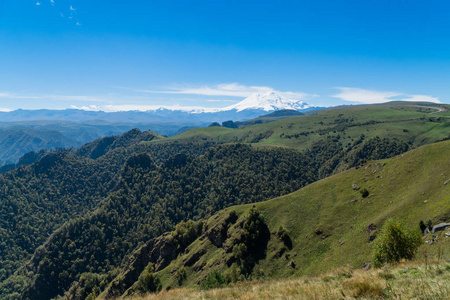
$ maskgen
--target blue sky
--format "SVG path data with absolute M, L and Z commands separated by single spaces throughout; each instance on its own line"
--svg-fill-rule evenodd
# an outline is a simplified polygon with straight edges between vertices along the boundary
M 108 110 L 141 109 L 164 105 L 223 107 L 241 100 L 252 93 L 275 90 L 290 98 L 302 100 L 315 105 L 330 105 L 380 102 L 397 99 L 425 100 L 450 103 L 450 1 L 380 0 L 375 1 L 359 0 L 346 1 L 338 0 L 242 1 L 109 0 L 0 0 L 0 110 L 49 108 L 58 109 L 73 107 Z

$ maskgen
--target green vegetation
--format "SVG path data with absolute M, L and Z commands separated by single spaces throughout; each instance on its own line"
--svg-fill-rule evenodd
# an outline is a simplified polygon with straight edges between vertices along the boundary
M 342 145 L 347 146 L 364 134 L 367 140 L 377 137 L 382 138 L 396 139 L 413 147 L 424 145 L 449 138 L 450 116 L 449 105 L 424 104 L 420 103 L 391 102 L 386 104 L 337 107 L 318 111 L 316 114 L 287 118 L 273 122 L 235 129 L 220 127 L 212 127 L 190 130 L 167 140 L 211 141 L 222 143 L 238 142 L 255 144 L 259 147 L 286 147 L 304 150 L 308 149 L 316 142 L 328 136 L 340 136 Z M 437 111 L 437 106 L 444 109 L 441 113 L 429 114 Z
M 258 261 L 266 255 L 265 250 L 267 247 L 267 243 L 270 237 L 270 233 L 264 219 L 255 208 L 251 208 L 250 210 L 243 220 L 236 225 L 241 228 L 238 228 L 232 238 L 227 241 L 228 247 L 231 248 L 231 256 L 227 263 L 232 263 L 234 260 L 240 269 L 240 273 L 245 276 L 249 276 L 252 272 L 255 265 Z
M 225 285 L 226 283 L 225 277 L 219 272 L 217 271 L 213 271 L 212 273 L 208 275 L 206 279 L 201 283 L 201 288 L 206 290 L 209 289 L 221 287 Z
M 386 221 L 381 230 L 380 234 L 377 238 L 374 243 L 372 258 L 375 267 L 379 267 L 386 263 L 390 263 L 397 262 L 403 259 L 411 260 L 414 256 L 418 248 L 422 243 L 422 238 L 420 232 L 416 230 L 410 230 L 406 229 L 403 223 L 391 219 L 391 220 Z
M 0 298 L 47 299 L 65 295 L 67 299 L 82 299 L 75 296 L 94 297 L 99 294 L 122 295 L 130 288 L 138 291 L 139 276 L 159 278 L 162 288 L 202 284 L 211 272 L 218 271 L 228 282 L 254 278 L 281 277 L 314 274 L 348 263 L 350 256 L 355 267 L 369 260 L 372 244 L 367 241 L 378 234 L 376 228 L 391 216 L 403 218 L 408 226 L 430 218 L 434 224 L 448 216 L 448 177 L 448 141 L 421 148 L 386 161 L 371 162 L 401 154 L 414 147 L 448 138 L 449 113 L 445 111 L 431 115 L 420 105 L 389 105 L 361 106 L 324 110 L 315 115 L 293 117 L 269 123 L 234 129 L 216 126 L 188 131 L 175 137 L 167 138 L 151 132 L 130 131 L 121 136 L 99 139 L 78 149 L 58 150 L 31 157 L 28 163 L 0 176 L 0 229 L 2 233 L 0 248 Z M 154 271 L 144 271 L 149 263 L 153 263 Z
M 404 224 L 409 228 L 417 228 L 420 220 L 432 218 L 434 223 L 449 221 L 450 186 L 448 182 L 450 175 L 450 140 L 422 147 L 390 159 L 379 161 L 370 161 L 358 168 L 316 182 L 288 195 L 268 201 L 255 204 L 257 210 L 264 215 L 265 223 L 271 233 L 269 240 L 259 247 L 265 252 L 244 278 L 284 278 L 292 276 L 313 275 L 325 273 L 332 269 L 347 265 L 353 268 L 361 268 L 371 262 L 372 252 L 383 239 L 388 229 L 379 230 L 382 224 L 387 224 L 385 228 L 392 228 L 388 219 L 393 217 L 405 220 Z M 239 253 L 230 251 L 241 231 L 243 221 L 253 208 L 247 204 L 224 210 L 213 216 L 205 223 L 206 230 L 178 257 L 157 271 L 164 288 L 180 286 L 171 272 L 183 267 L 188 275 L 182 286 L 192 287 L 209 275 L 205 271 L 216 270 L 232 281 L 244 279 L 230 258 Z M 450 259 L 450 240 L 444 236 L 444 232 L 438 232 L 432 244 L 427 243 L 418 248 L 417 259 Z M 356 297 L 365 297 L 374 290 L 364 282 L 350 280 L 345 286 Z M 417 247 L 421 238 L 415 232 L 412 248 L 402 243 L 410 253 L 415 253 L 410 250 Z M 234 225 L 226 226 L 229 215 L 235 212 L 240 216 Z M 356 187 L 369 188 L 372 192 L 364 199 Z M 287 234 L 292 242 L 292 249 L 288 247 L 281 237 Z M 384 287 L 373 287 L 384 296 L 389 291 Z M 370 240 L 372 235 L 376 236 L 375 243 Z M 400 231 L 411 237 L 406 229 Z M 400 255 L 409 259 L 411 255 Z M 394 228 L 401 226 L 394 222 Z M 397 236 L 396 240 L 403 240 Z
M 303 300 L 316 299 L 320 300 L 337 299 L 447 299 L 450 292 L 450 287 L 448 283 L 450 279 L 450 267 L 449 263 L 435 261 L 428 265 L 421 262 L 412 262 L 395 265 L 390 265 L 383 268 L 365 271 L 346 267 L 335 269 L 329 273 L 318 276 L 304 276 L 297 278 L 287 278 L 276 280 L 259 280 L 239 282 L 225 287 L 206 290 L 200 290 L 196 288 L 178 288 L 147 295 L 133 297 L 132 300 L 138 300 L 213 299 L 299 299 Z
M 154 273 L 154 268 L 152 263 L 150 263 L 142 273 L 139 278 L 138 282 L 139 290 L 142 293 L 151 292 L 155 292 L 161 290 L 161 284 L 159 279 Z
M 68 138 L 59 132 L 54 130 L 42 130 L 30 128 L 28 129 L 19 127 L 17 128 L 0 128 L 0 167 L 2 167 L 6 164 L 12 164 L 8 167 L 15 167 L 15 165 L 22 156 L 29 152 L 36 151 L 43 149 L 69 148 L 75 146 L 81 146 L 82 144 L 78 141 Z M 7 168 L 4 169 L 0 171 L 7 171 Z

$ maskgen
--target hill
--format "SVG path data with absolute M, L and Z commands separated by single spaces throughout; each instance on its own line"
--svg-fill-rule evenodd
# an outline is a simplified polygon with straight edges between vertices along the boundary
M 172 233 L 150 241 L 134 254 L 127 266 L 107 290 L 105 297 L 127 293 L 139 288 L 136 282 L 128 291 L 117 289 L 127 283 L 137 280 L 138 270 L 143 270 L 148 263 L 153 263 L 164 288 L 175 288 L 179 286 L 193 286 L 203 283 L 212 272 L 217 271 L 232 281 L 247 277 L 276 279 L 304 275 L 318 275 L 342 266 L 360 268 L 370 262 L 371 241 L 376 237 L 377 229 L 389 218 L 401 219 L 411 228 L 418 228 L 419 221 L 431 219 L 434 224 L 450 221 L 450 141 L 425 146 L 393 158 L 379 161 L 370 161 L 361 167 L 352 169 L 314 183 L 283 197 L 256 204 L 230 207 L 209 218 L 203 225 L 203 229 L 196 239 L 176 254 L 170 254 L 171 245 L 176 244 L 178 229 Z M 255 210 L 262 216 L 265 224 L 259 225 L 258 230 L 246 226 L 249 219 L 256 223 Z M 440 256 L 450 258 L 450 249 L 446 246 L 429 248 L 430 253 L 441 251 Z M 368 190 L 368 195 L 364 196 L 360 191 Z M 180 269 L 184 275 L 180 281 Z
M 18 161 L 21 157 L 29 152 L 38 152 L 42 150 L 52 150 L 58 148 L 62 148 L 79 147 L 87 143 L 106 136 L 120 135 L 135 128 L 139 128 L 147 131 L 150 127 L 144 124 L 113 124 L 104 122 L 84 123 L 53 121 L 31 121 L 29 122 L 0 122 L 0 167 L 8 164 L 5 168 L 1 168 L 0 172 L 8 171 L 22 164 Z M 170 126 L 166 126 L 166 130 L 171 130 Z M 161 130 L 161 126 L 155 128 Z
M 271 122 L 294 116 L 301 116 L 305 114 L 295 110 L 286 109 L 282 109 L 284 110 L 280 110 L 264 115 L 258 117 L 250 120 L 244 121 L 238 121 L 233 123 L 236 125 L 236 128 L 240 128 L 246 126 L 258 124 L 262 124 Z
M 178 239 L 182 246 L 176 246 L 176 255 L 197 238 L 196 234 L 184 236 L 184 231 L 195 233 L 198 226 L 191 222 L 175 227 L 178 223 L 192 219 L 197 222 L 213 215 L 220 210 L 234 205 L 260 202 L 291 193 L 313 182 L 352 167 L 360 166 L 367 160 L 382 159 L 403 153 L 417 144 L 432 143 L 448 137 L 448 112 L 443 109 L 438 112 L 433 105 L 390 104 L 381 106 L 361 106 L 332 109 L 312 115 L 295 117 L 264 124 L 235 129 L 219 127 L 192 130 L 174 137 L 166 137 L 155 133 L 133 130 L 120 136 L 103 138 L 87 144 L 79 149 L 51 151 L 37 158 L 36 162 L 24 165 L 0 176 L 0 207 L 2 236 L 0 297 L 7 299 L 48 299 L 61 295 L 71 287 L 84 283 L 84 272 L 102 280 L 104 289 L 128 262 L 127 258 L 139 247 L 166 232 L 174 229 L 182 233 Z M 302 134 L 294 135 L 306 125 L 311 127 L 305 141 Z M 294 136 L 289 139 L 283 136 L 283 130 Z M 247 212 L 236 212 L 242 218 Z M 253 213 L 258 223 L 259 213 Z M 381 131 L 374 125 L 385 126 Z
M 352 142 L 363 134 L 368 138 L 378 137 L 383 138 L 397 139 L 413 146 L 419 146 L 429 143 L 449 138 L 450 116 L 450 105 L 422 104 L 404 102 L 400 103 L 395 102 L 377 105 L 346 106 L 319 110 L 314 114 L 289 118 L 269 123 L 236 129 L 217 127 L 202 128 L 186 131 L 170 140 L 205 140 L 220 142 L 239 142 L 255 144 L 259 147 L 288 147 L 302 150 L 310 148 L 312 144 L 328 136 L 339 136 L 341 142 L 344 146 Z
M 51 150 L 57 148 L 68 148 L 82 146 L 79 142 L 66 137 L 58 131 L 47 130 L 13 129 L 0 129 L 0 166 L 7 164 L 13 164 L 17 163 L 20 157 L 29 152 L 34 151 L 38 151 L 42 149 L 46 149 Z

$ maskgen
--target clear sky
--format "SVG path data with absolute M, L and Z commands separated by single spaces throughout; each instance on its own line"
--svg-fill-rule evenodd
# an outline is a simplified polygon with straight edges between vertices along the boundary
M 253 92 L 274 90 L 294 99 L 299 99 L 315 105 L 328 105 L 382 102 L 395 99 L 423 100 L 450 103 L 450 1 L 446 0 L 279 0 L 275 1 L 231 0 L 189 1 L 157 0 L 0 0 L 0 110 L 49 108 L 58 109 L 73 107 L 109 110 L 144 108 L 163 105 L 223 107 L 241 100 Z

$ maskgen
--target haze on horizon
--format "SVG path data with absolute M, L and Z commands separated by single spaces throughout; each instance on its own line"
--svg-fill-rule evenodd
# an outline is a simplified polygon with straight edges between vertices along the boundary
M 450 3 L 444 0 L 428 1 L 358 1 L 354 0 L 260 1 L 157 1 L 17 0 L 2 0 L 0 6 L 0 111 L 19 109 L 56 109 L 75 108 L 111 111 L 169 106 L 218 108 L 232 105 L 255 93 L 275 92 L 289 99 L 301 100 L 312 105 L 329 106 L 344 104 L 377 103 L 395 100 L 424 101 L 449 103 L 450 41 Z

